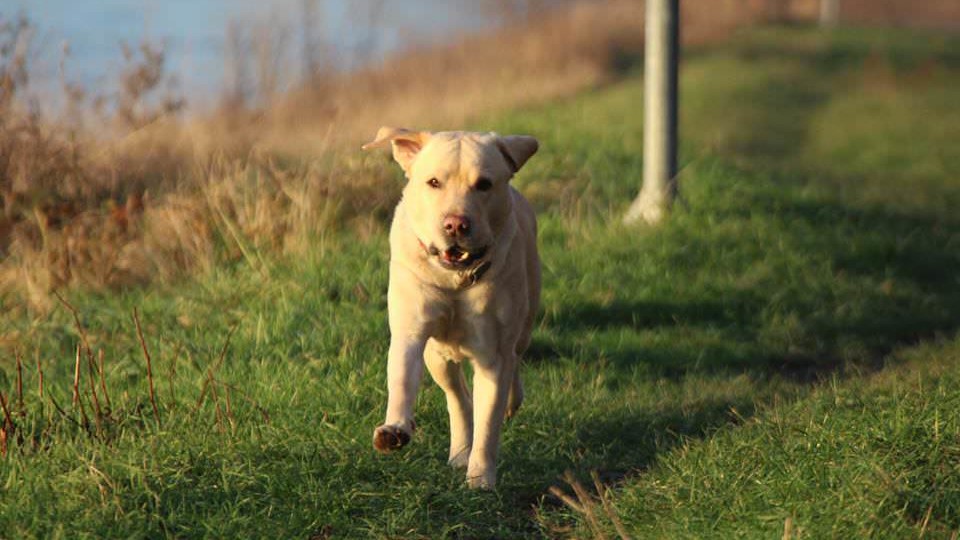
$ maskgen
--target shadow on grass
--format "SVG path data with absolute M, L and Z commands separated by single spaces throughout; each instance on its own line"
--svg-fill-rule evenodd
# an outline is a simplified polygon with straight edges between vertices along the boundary
M 807 257 L 830 267 L 837 279 L 862 290 L 834 290 L 824 283 L 825 291 L 808 291 L 784 278 L 782 291 L 767 282 L 751 292 L 732 288 L 709 300 L 680 299 L 672 301 L 620 298 L 609 303 L 585 302 L 559 306 L 548 318 L 549 335 L 536 338 L 525 358 L 534 362 L 557 356 L 607 358 L 615 367 L 628 368 L 640 362 L 650 364 L 660 376 L 681 377 L 691 371 L 710 372 L 737 370 L 760 376 L 778 375 L 810 383 L 844 366 L 844 359 L 857 363 L 858 370 L 879 368 L 890 351 L 960 330 L 960 258 L 953 244 L 960 235 L 960 222 L 844 206 L 835 202 L 793 202 L 782 199 L 764 209 L 762 203 L 721 213 L 726 220 L 745 219 L 752 213 L 768 211 L 781 230 L 797 229 L 808 232 L 783 238 Z M 720 338 L 705 349 L 710 359 L 704 361 L 703 352 L 669 344 L 636 348 L 620 343 L 615 347 L 597 335 L 614 331 L 650 332 L 686 328 L 712 332 Z M 761 344 L 763 330 L 772 310 L 796 317 L 812 342 L 789 352 L 766 346 L 724 347 L 726 343 Z M 777 306 L 770 303 L 773 296 L 778 295 Z M 850 348 L 860 351 L 851 357 Z
M 509 504 L 519 507 L 533 507 L 540 501 L 549 486 L 556 483 L 564 470 L 571 470 L 590 486 L 588 473 L 595 473 L 604 484 L 615 484 L 632 475 L 641 473 L 653 465 L 658 455 L 672 449 L 689 439 L 706 437 L 722 427 L 740 423 L 754 414 L 756 404 L 752 398 L 744 397 L 706 400 L 690 406 L 667 406 L 653 410 L 636 411 L 623 407 L 612 409 L 583 422 L 565 434 L 567 449 L 562 455 L 546 456 L 535 447 L 506 443 L 500 459 L 502 471 L 523 471 L 523 480 L 514 484 L 505 476 Z M 559 500 L 549 497 L 545 503 L 562 507 Z M 561 419 L 553 419 L 554 425 L 562 425 Z
M 742 376 L 762 388 L 765 380 L 813 386 L 827 379 L 859 376 L 890 367 L 893 351 L 960 332 L 960 259 L 955 244 L 960 235 L 960 222 L 850 206 L 840 202 L 779 200 L 770 211 L 778 229 L 807 231 L 784 240 L 831 272 L 840 285 L 816 281 L 813 291 L 783 275 L 784 291 L 769 282 L 753 290 L 731 289 L 705 300 L 687 298 L 647 300 L 622 291 L 610 304 L 570 300 L 555 306 L 525 357 L 537 369 L 559 358 L 574 359 L 587 377 L 598 369 L 605 370 L 604 386 L 620 392 L 638 376 L 681 382 L 690 377 L 720 381 Z M 615 404 L 576 427 L 565 456 L 540 463 L 526 449 L 507 444 L 503 464 L 539 472 L 515 494 L 517 505 L 533 505 L 550 484 L 558 483 L 563 470 L 570 469 L 589 487 L 589 473 L 596 472 L 603 483 L 614 485 L 655 465 L 658 456 L 674 450 L 690 439 L 709 438 L 713 432 L 744 421 L 777 395 L 773 389 L 763 395 L 732 393 L 726 398 L 694 400 L 693 404 L 664 404 L 655 408 Z M 792 316 L 802 338 L 790 347 L 768 341 L 765 333 L 780 314 Z M 556 426 L 570 425 L 567 417 L 557 415 L 542 422 Z M 686 336 L 708 336 L 701 345 L 688 343 Z M 550 498 L 540 503 L 560 510 L 562 502 Z

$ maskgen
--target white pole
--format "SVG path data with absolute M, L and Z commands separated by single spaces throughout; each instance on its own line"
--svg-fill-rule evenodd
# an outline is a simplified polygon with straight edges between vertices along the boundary
M 821 27 L 829 27 L 836 26 L 839 21 L 840 0 L 820 0 L 820 12 L 819 21 Z
M 640 193 L 624 217 L 624 221 L 629 224 L 642 220 L 649 224 L 656 224 L 662 220 L 676 193 L 675 177 L 677 170 L 677 117 L 678 105 L 677 92 L 679 41 L 679 0 L 647 0 L 646 11 L 644 113 L 644 160 L 643 183 Z

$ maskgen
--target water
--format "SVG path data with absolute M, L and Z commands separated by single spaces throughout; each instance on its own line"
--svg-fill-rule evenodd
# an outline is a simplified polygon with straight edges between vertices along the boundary
M 32 55 L 32 89 L 44 100 L 56 100 L 59 86 L 59 67 L 65 43 L 69 48 L 65 78 L 101 95 L 116 91 L 119 74 L 124 64 L 120 44 L 138 45 L 144 40 L 165 46 L 168 73 L 176 74 L 175 88 L 195 107 L 212 104 L 224 86 L 227 29 L 231 21 L 246 32 L 267 31 L 284 44 L 276 61 L 283 88 L 302 78 L 304 71 L 304 40 L 305 0 L 1 0 L 0 17 L 8 19 L 22 12 L 35 26 Z M 320 45 L 321 60 L 338 69 L 348 69 L 362 63 L 381 59 L 384 55 L 412 43 L 434 42 L 458 33 L 474 31 L 494 23 L 485 2 L 465 0 L 312 0 L 315 22 L 312 41 Z

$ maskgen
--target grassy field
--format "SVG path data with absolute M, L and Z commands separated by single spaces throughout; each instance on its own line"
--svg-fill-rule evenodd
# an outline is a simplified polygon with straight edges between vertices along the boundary
M 418 402 L 418 437 L 401 455 L 376 455 L 369 441 L 385 402 L 387 244 L 383 222 L 371 231 L 320 233 L 305 256 L 280 260 L 249 249 L 238 262 L 174 284 L 157 284 L 120 293 L 69 291 L 63 308 L 41 316 L 9 297 L 0 318 L 0 383 L 5 405 L 5 455 L 0 460 L 0 537 L 526 538 L 615 536 L 617 525 L 633 537 L 804 537 L 950 537 L 960 526 L 960 386 L 960 173 L 959 40 L 930 34 L 772 28 L 748 32 L 724 47 L 689 51 L 683 71 L 683 197 L 666 226 L 652 231 L 624 229 L 617 219 L 639 187 L 642 81 L 628 74 L 622 82 L 557 104 L 476 121 L 476 128 L 536 134 L 544 148 L 516 181 L 540 211 L 544 279 L 543 314 L 523 369 L 528 399 L 505 431 L 497 493 L 473 493 L 445 463 L 447 428 L 442 392 L 427 383 Z M 547 493 L 555 485 L 580 501 L 576 508 Z M 144 340 L 139 341 L 133 311 L 137 310 Z

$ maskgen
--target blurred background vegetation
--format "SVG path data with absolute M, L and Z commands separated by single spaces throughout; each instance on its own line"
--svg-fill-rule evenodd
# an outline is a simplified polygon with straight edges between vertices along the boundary
M 242 4 L 207 2 L 190 9 L 176 8 L 170 18 L 191 21 L 193 8 L 206 15 L 201 21 L 211 50 L 196 54 L 208 65 L 212 56 L 222 64 L 198 88 L 177 84 L 186 74 L 173 72 L 163 36 L 135 36 L 125 26 L 115 52 L 117 73 L 91 80 L 70 65 L 86 43 L 71 43 L 42 26 L 56 11 L 34 8 L 0 12 L 0 188 L 3 212 L 0 216 L 0 290 L 42 310 L 51 307 L 49 292 L 72 283 L 104 288 L 173 278 L 241 255 L 246 244 L 283 253 L 300 250 L 315 234 L 334 227 L 381 227 L 399 186 L 384 180 L 393 173 L 352 151 L 381 124 L 449 129 L 490 113 L 549 101 L 617 80 L 633 70 L 642 53 L 643 3 L 634 1 L 494 0 L 459 4 L 446 15 L 429 1 L 402 8 L 374 0 L 353 4 L 308 0 L 282 3 L 270 13 L 244 13 Z M 691 55 L 727 40 L 739 28 L 763 22 L 812 23 L 819 16 L 817 0 L 684 1 L 682 39 Z M 951 1 L 843 0 L 840 16 L 842 23 L 947 28 L 960 25 L 960 8 Z M 80 13 L 94 25 L 76 38 L 104 45 L 96 21 L 108 29 L 116 13 L 139 14 L 130 4 L 107 2 Z M 163 20 L 164 7 L 144 4 L 142 18 Z

